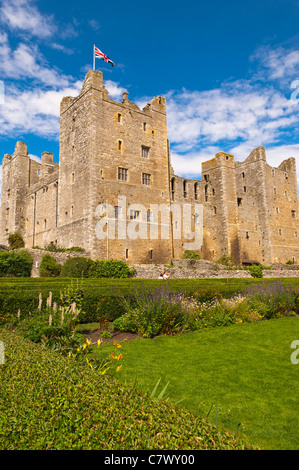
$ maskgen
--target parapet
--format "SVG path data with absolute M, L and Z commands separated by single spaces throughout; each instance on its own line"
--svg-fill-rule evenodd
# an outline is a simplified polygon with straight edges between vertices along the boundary
M 27 146 L 24 142 L 20 141 L 19 140 L 16 144 L 15 149 L 13 156 L 14 157 L 18 155 L 19 156 L 28 156 L 29 158 Z
M 102 72 L 90 70 L 86 75 L 82 86 L 80 94 L 78 97 L 73 97 L 69 96 L 63 98 L 60 104 L 60 112 L 61 114 L 67 110 L 72 104 L 72 103 L 82 95 L 92 88 L 100 90 L 103 90 L 103 76 Z
M 279 169 L 286 172 L 295 172 L 296 174 L 296 161 L 294 157 L 290 157 L 282 162 L 278 167 L 278 169 Z
M 245 161 L 256 161 L 261 160 L 266 161 L 266 154 L 265 147 L 261 146 L 259 146 L 252 151 Z
M 231 164 L 235 165 L 234 156 L 225 152 L 218 152 L 213 159 L 207 161 L 202 163 L 202 172 L 206 172 L 217 167 L 219 167 L 225 165 L 231 165 Z

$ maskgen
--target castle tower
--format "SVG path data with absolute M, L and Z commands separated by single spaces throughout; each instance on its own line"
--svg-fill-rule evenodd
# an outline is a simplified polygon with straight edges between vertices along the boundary
M 240 244 L 238 219 L 235 173 L 235 164 L 233 155 L 222 152 L 218 152 L 214 158 L 206 162 L 202 163 L 202 179 L 204 186 L 204 228 L 203 257 L 206 259 L 219 259 L 223 254 L 232 257 L 236 263 L 240 261 Z
M 98 71 L 88 71 L 80 94 L 77 98 L 66 97 L 61 102 L 60 169 L 59 190 L 59 245 L 64 246 L 72 245 L 82 246 L 95 257 L 104 259 L 114 257 L 128 261 L 141 262 L 169 261 L 171 257 L 171 240 L 150 240 L 144 231 L 149 229 L 148 223 L 151 217 L 150 204 L 169 204 L 169 162 L 166 117 L 166 103 L 164 98 L 160 97 L 155 98 L 141 110 L 138 106 L 129 100 L 128 93 L 124 93 L 122 103 L 111 100 L 103 83 L 102 73 Z M 117 231 L 120 217 L 125 223 L 125 234 L 119 235 Z M 129 235 L 128 231 L 136 222 L 136 230 Z M 134 204 L 141 204 L 144 208 L 130 207 Z M 102 233 L 108 229 L 109 237 Z M 159 224 L 158 220 L 150 222 Z
M 8 245 L 8 234 L 18 232 L 24 237 L 25 227 L 26 193 L 29 182 L 29 163 L 30 161 L 26 145 L 20 141 L 16 145 L 13 155 L 6 154 L 3 159 L 2 164 L 2 181 L 1 196 L 0 219 L 0 244 Z

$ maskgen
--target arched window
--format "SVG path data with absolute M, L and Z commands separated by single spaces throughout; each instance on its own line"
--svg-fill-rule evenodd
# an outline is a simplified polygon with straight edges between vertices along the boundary
M 183 195 L 185 199 L 187 196 L 187 183 L 184 179 L 183 184 Z
M 198 200 L 198 183 L 195 183 L 194 186 L 194 196 L 195 200 Z
M 174 200 L 175 186 L 175 178 L 174 176 L 171 180 L 171 199 Z

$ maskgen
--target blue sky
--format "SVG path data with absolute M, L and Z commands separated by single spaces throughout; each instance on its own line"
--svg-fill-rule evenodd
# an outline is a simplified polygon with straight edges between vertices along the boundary
M 299 177 L 299 143 L 298 139 L 299 109 L 299 36 L 298 32 L 299 4 L 298 0 L 222 1 L 189 1 L 179 2 L 167 0 L 144 2 L 115 0 L 108 2 L 87 0 L 83 3 L 78 1 L 0 0 L 0 89 L 4 85 L 5 95 L 0 97 L 0 162 L 5 153 L 12 154 L 17 140 L 24 140 L 33 159 L 38 159 L 43 151 L 53 152 L 55 161 L 59 161 L 59 104 L 63 96 L 78 96 L 86 71 L 92 68 L 93 43 L 115 62 L 114 68 L 100 60 L 96 60 L 96 68 L 103 71 L 105 84 L 112 99 L 121 100 L 123 91 L 129 91 L 129 99 L 142 106 L 155 96 L 162 95 L 167 98 L 168 120 L 168 137 L 171 143 L 172 162 L 176 175 L 200 178 L 201 162 L 211 158 L 220 150 L 232 153 L 237 161 L 245 159 L 254 148 L 260 145 L 265 146 L 269 165 L 278 166 L 284 158 L 296 157 Z

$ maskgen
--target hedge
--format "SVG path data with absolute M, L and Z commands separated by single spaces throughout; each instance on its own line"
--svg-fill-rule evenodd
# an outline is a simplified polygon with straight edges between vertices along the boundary
M 48 253 L 43 256 L 41 263 L 39 267 L 39 275 L 42 277 L 54 277 L 59 276 L 61 269 L 61 265 L 55 261 L 55 259 Z
M 96 278 L 127 278 L 131 276 L 134 271 L 130 269 L 128 265 L 123 261 L 111 259 L 112 260 L 94 260 L 84 257 L 74 257 L 67 260 L 62 267 L 61 272 L 61 277 L 80 278 L 89 278 L 87 277 Z
M 44 304 L 51 290 L 53 297 L 53 301 L 59 302 L 60 292 L 72 282 L 78 283 L 78 289 L 83 291 L 83 298 L 82 305 L 83 311 L 79 318 L 80 322 L 85 323 L 97 321 L 105 315 L 112 321 L 125 313 L 118 300 L 119 294 L 128 297 L 133 291 L 134 287 L 140 287 L 147 284 L 154 286 L 159 286 L 167 281 L 138 279 L 89 279 L 75 280 L 60 278 L 29 278 L 12 279 L 2 278 L 0 286 L 0 323 L 4 323 L 8 319 L 10 314 L 16 316 L 19 308 L 22 316 L 37 310 L 39 294 L 41 291 Z M 188 296 L 196 293 L 200 301 L 210 301 L 217 295 L 228 298 L 245 289 L 247 286 L 262 282 L 276 282 L 275 278 L 264 281 L 252 278 L 246 279 L 230 279 L 228 283 L 225 279 L 174 279 L 169 281 L 170 288 L 177 291 L 184 291 Z M 299 284 L 299 278 L 281 279 L 282 284 Z
M 27 251 L 17 252 L 10 251 L 6 252 L 0 252 L 0 277 L 30 277 L 32 268 L 33 259 Z
M 5 344 L 5 364 L 0 366 L 0 450 L 136 450 L 151 449 L 170 450 L 181 449 L 194 451 L 203 449 L 220 450 L 238 450 L 253 449 L 249 444 L 231 434 L 223 432 L 207 421 L 178 406 L 162 400 L 152 398 L 132 386 L 124 385 L 114 378 L 106 375 L 100 376 L 96 370 L 90 370 L 88 366 L 53 352 L 20 337 L 15 333 L 0 328 L 0 338 Z

